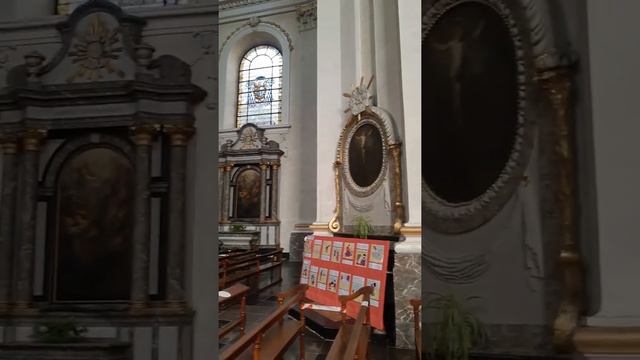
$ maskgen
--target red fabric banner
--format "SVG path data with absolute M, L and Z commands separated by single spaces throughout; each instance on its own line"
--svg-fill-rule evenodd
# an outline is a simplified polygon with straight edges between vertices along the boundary
M 384 300 L 390 243 L 386 241 L 322 236 L 309 236 L 305 239 L 303 265 L 301 272 L 301 283 L 309 285 L 306 296 L 319 304 L 329 306 L 341 306 L 337 296 L 351 294 L 365 286 L 372 286 L 374 291 L 369 302 L 372 326 L 377 329 L 384 330 L 383 322 Z M 359 304 L 351 302 L 347 304 L 346 314 L 355 319 L 359 310 Z

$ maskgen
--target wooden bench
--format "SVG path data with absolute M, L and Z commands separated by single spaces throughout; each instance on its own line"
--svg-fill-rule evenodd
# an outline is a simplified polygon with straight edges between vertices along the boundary
M 251 359 L 256 360 L 263 359 L 267 360 L 281 359 L 288 349 L 298 337 L 300 342 L 300 349 L 299 358 L 304 360 L 304 339 L 303 335 L 304 327 L 304 317 L 303 312 L 300 320 L 285 318 L 289 310 L 293 307 L 298 307 L 302 309 L 302 304 L 307 286 L 301 285 L 289 291 L 278 294 L 278 308 L 265 319 L 247 332 L 235 342 L 222 350 L 219 358 L 223 360 L 244 359 Z
M 373 287 L 367 286 L 360 289 L 351 295 L 339 297 L 341 303 L 342 325 L 334 341 L 325 360 L 341 360 L 364 359 L 368 359 L 368 345 L 371 332 L 369 303 L 371 294 L 373 293 Z M 359 312 L 355 322 L 349 325 L 346 320 L 346 303 L 362 296 L 362 300 Z
M 421 360 L 423 352 L 422 337 L 421 315 L 421 311 L 422 301 L 419 299 L 411 299 L 410 303 L 413 308 L 414 318 L 414 327 L 415 341 L 416 359 Z
M 220 272 L 219 283 L 219 289 L 225 288 L 235 283 L 243 281 L 248 282 L 252 280 L 251 288 L 257 291 L 261 291 L 268 287 L 280 282 L 282 279 L 282 249 L 278 249 L 260 255 L 256 253 L 231 260 L 225 261 Z M 259 285 L 260 274 L 273 270 L 277 271 L 275 280 L 270 282 L 264 286 Z
M 239 327 L 240 335 L 244 335 L 246 323 L 246 296 L 250 288 L 242 284 L 236 284 L 223 290 L 224 291 L 229 293 L 230 297 L 223 297 L 219 296 L 218 299 L 219 309 L 227 308 L 231 303 L 239 299 L 240 299 L 240 315 L 239 319 L 230 322 L 220 329 L 219 330 L 219 339 L 223 338 L 237 327 Z

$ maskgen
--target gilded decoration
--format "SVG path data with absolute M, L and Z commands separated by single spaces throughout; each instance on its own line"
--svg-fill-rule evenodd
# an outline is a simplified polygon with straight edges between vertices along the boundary
M 343 191 L 347 191 L 349 195 L 368 201 L 378 201 L 371 198 L 384 184 L 388 184 L 390 192 L 394 195 L 393 201 L 392 222 L 390 226 L 395 234 L 399 234 L 404 220 L 404 206 L 402 198 L 401 143 L 396 137 L 395 125 L 387 112 L 373 105 L 374 96 L 371 95 L 370 90 L 374 77 L 371 77 L 366 86 L 362 77 L 359 84 L 350 92 L 342 95 L 349 99 L 348 108 L 344 111 L 350 115 L 340 135 L 334 168 L 334 178 L 336 193 L 336 204 L 333 217 L 329 222 L 329 229 L 333 232 L 339 232 L 343 226 L 345 206 Z M 349 200 L 348 202 L 356 211 L 371 208 L 371 206 L 354 206 Z
M 561 242 L 560 265 L 563 276 L 563 292 L 560 305 L 554 323 L 554 333 L 553 342 L 557 349 L 564 352 L 570 352 L 574 351 L 573 337 L 579 322 L 583 307 L 584 277 L 575 228 L 575 178 L 573 145 L 573 119 L 569 112 L 571 105 L 570 97 L 571 89 L 571 70 L 567 67 L 549 69 L 541 72 L 538 80 L 547 94 L 554 111 L 554 138 L 556 158 L 559 162 L 559 169 L 557 181 L 559 185 L 558 204 L 560 206 L 561 222 L 560 238 Z
M 120 33 L 118 28 L 110 29 L 104 19 L 101 15 L 95 15 L 83 33 L 76 33 L 73 50 L 68 53 L 76 67 L 76 71 L 66 80 L 70 83 L 78 79 L 83 79 L 94 81 L 103 78 L 105 69 L 109 74 L 116 73 L 121 79 L 125 76 L 124 72 L 118 68 L 114 61 L 119 59 L 120 55 L 123 51 L 123 47 L 119 45 L 120 40 L 119 37 Z

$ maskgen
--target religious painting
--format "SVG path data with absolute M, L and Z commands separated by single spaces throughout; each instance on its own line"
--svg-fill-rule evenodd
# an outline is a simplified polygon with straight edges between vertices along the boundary
M 72 156 L 65 164 L 60 172 L 57 187 L 57 240 L 55 248 L 55 300 L 60 301 L 86 302 L 101 301 L 125 301 L 130 298 L 132 241 L 135 217 L 134 210 L 134 172 L 129 160 L 118 152 L 108 148 L 91 148 Z
M 349 174 L 354 183 L 361 188 L 366 188 L 373 185 L 379 177 L 383 167 L 384 153 L 383 138 L 381 133 L 377 127 L 370 123 L 364 123 L 357 127 L 350 139 L 348 146 L 348 164 Z
M 423 155 L 423 178 L 432 193 L 448 203 L 459 204 L 471 201 L 484 194 L 498 179 L 510 158 L 515 141 L 518 127 L 519 111 L 518 66 L 514 41 L 502 15 L 491 7 L 478 2 L 463 2 L 448 9 L 439 17 L 423 38 L 422 53 L 422 91 L 423 117 L 422 133 Z
M 242 171 L 238 174 L 236 182 L 236 212 L 235 217 L 241 219 L 255 219 L 260 218 L 261 185 L 261 176 L 257 169 L 249 168 Z

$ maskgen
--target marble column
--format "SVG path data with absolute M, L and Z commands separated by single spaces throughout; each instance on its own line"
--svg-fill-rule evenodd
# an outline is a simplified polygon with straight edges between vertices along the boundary
M 262 163 L 261 165 L 260 163 L 261 175 L 261 193 L 260 216 L 260 222 L 264 222 L 265 221 L 267 209 L 266 204 L 266 183 L 267 169 L 268 165 L 266 163 Z
M 154 135 L 157 130 L 157 126 L 145 125 L 140 126 L 136 126 L 132 128 L 132 138 L 135 144 L 136 152 L 136 177 L 135 200 L 135 217 L 136 217 L 133 242 L 131 297 L 131 311 L 137 311 L 144 309 L 148 305 L 149 289 L 149 260 L 150 238 L 150 176 L 151 149 Z
M 189 127 L 165 126 L 164 131 L 169 136 L 170 152 L 169 156 L 170 160 L 169 209 L 170 213 L 169 217 L 168 232 L 167 276 L 167 303 L 172 307 L 183 307 L 185 302 L 185 223 L 186 219 L 185 196 L 187 143 L 194 130 Z
M 229 195 L 230 187 L 230 177 L 231 171 L 233 167 L 231 164 L 225 164 L 223 167 L 223 183 L 221 191 L 222 201 L 221 200 L 222 205 L 221 214 L 221 224 L 229 223 L 229 201 L 230 193 Z
M 19 239 L 15 294 L 15 309 L 22 310 L 30 308 L 32 304 L 33 294 L 34 262 L 34 255 L 36 228 L 36 220 L 38 184 L 39 152 L 42 139 L 46 136 L 46 130 L 30 129 L 24 132 L 22 136 L 23 154 L 21 168 L 22 173 L 20 198 L 21 208 L 18 224 Z
M 0 312 L 6 311 L 10 302 L 11 291 L 12 259 L 14 236 L 14 226 L 17 180 L 17 161 L 16 157 L 17 149 L 17 138 L 14 136 L 6 136 L 2 137 L 3 159 L 2 164 L 3 168 L 2 173 L 3 174 L 0 204 L 1 205 L 0 212 Z
M 278 214 L 278 209 L 279 187 L 279 164 L 272 164 L 272 179 L 271 198 L 272 196 L 271 203 L 271 220 L 275 222 L 279 221 Z

